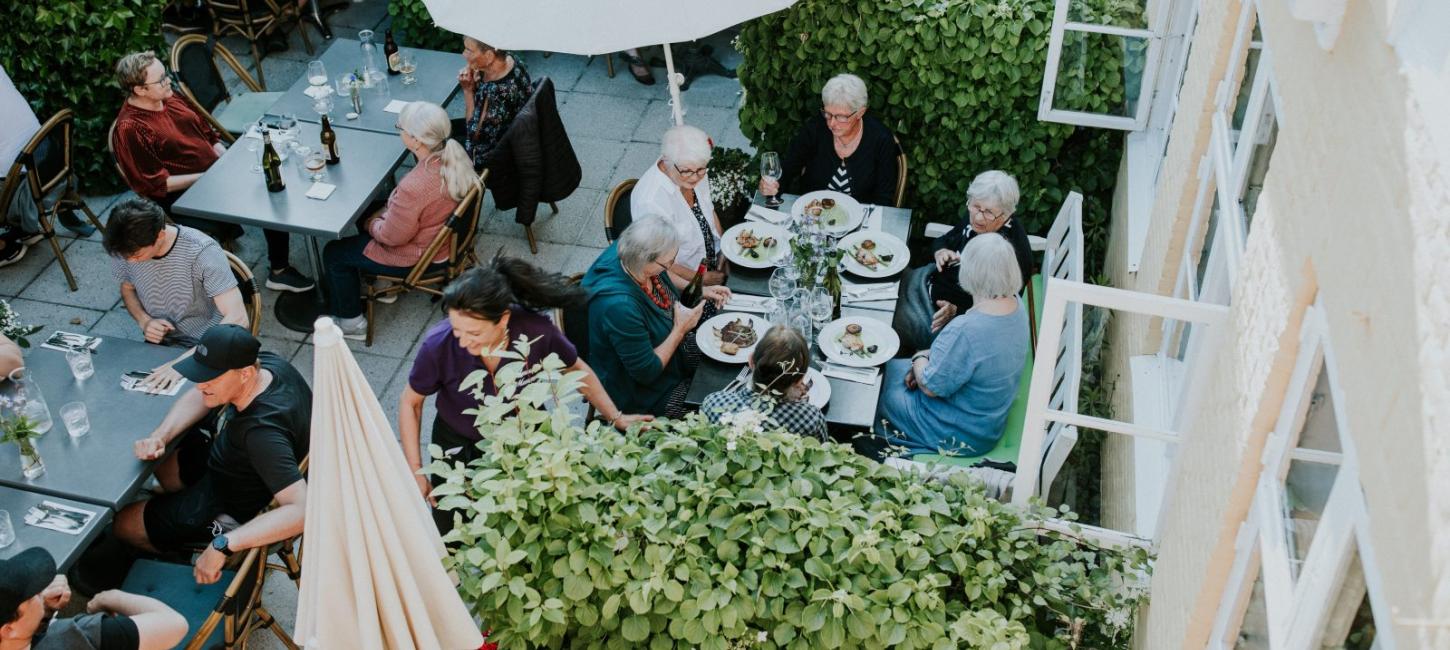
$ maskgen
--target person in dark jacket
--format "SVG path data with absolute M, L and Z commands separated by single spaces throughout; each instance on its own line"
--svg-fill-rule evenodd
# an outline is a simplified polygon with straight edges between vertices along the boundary
M 821 91 L 823 109 L 820 116 L 810 118 L 793 139 L 782 162 L 782 176 L 779 181 L 762 177 L 759 187 L 762 194 L 769 196 L 784 192 L 798 194 L 819 190 L 838 190 L 863 203 L 894 206 L 898 169 L 898 146 L 890 130 L 867 112 L 868 95 L 864 81 L 852 74 L 840 74 L 829 80 Z
M 588 362 L 618 408 L 625 412 L 680 418 L 684 412 L 684 402 L 699 354 L 693 338 L 704 307 L 704 300 L 690 309 L 680 304 L 677 291 L 666 275 L 679 248 L 679 232 L 662 216 L 648 216 L 634 221 L 614 244 L 604 250 L 586 273 L 582 284 L 589 294 L 589 331 Z M 719 305 L 730 298 L 730 290 L 719 285 L 703 287 L 703 296 Z
M 475 166 L 475 170 L 481 172 L 490 154 L 499 143 L 530 96 L 532 86 L 530 78 L 524 66 L 508 53 L 465 35 L 462 55 L 467 65 L 457 75 L 465 100 L 464 117 L 461 124 L 455 124 L 454 136 L 460 139 Z
M 527 225 L 534 223 L 539 203 L 560 201 L 572 194 L 579 186 L 582 176 L 581 168 L 557 109 L 553 83 L 545 76 L 535 85 L 532 95 L 514 119 L 512 125 L 484 163 L 490 175 L 486 184 L 492 191 L 497 209 L 504 210 L 516 208 L 515 221 Z
M 959 224 L 933 242 L 933 263 L 908 271 L 902 279 L 902 300 L 894 318 L 893 326 L 901 338 L 901 350 L 905 352 L 927 349 L 944 326 L 957 315 L 971 308 L 973 298 L 960 288 L 956 280 L 959 270 L 960 251 L 976 236 L 994 232 L 1002 235 L 1013 248 L 1021 276 L 1029 283 L 1033 272 L 1032 252 L 1025 223 L 1013 217 L 1020 195 L 1019 185 L 1012 176 L 1002 171 L 992 170 L 980 174 L 974 178 L 967 191 L 967 213 Z

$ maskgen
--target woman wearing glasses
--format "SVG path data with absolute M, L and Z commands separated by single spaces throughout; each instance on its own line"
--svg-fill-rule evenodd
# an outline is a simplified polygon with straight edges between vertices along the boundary
M 703 284 L 709 286 L 723 284 L 725 277 L 725 261 L 720 249 L 721 226 L 712 201 L 708 170 L 713 146 L 705 132 L 691 126 L 677 126 L 667 130 L 662 139 L 660 158 L 644 171 L 631 193 L 630 202 L 631 215 L 655 214 L 666 217 L 677 231 L 680 239 L 678 257 L 669 271 L 670 279 L 677 289 L 683 289 L 695 275 L 699 265 L 704 263 L 706 270 Z
M 782 175 L 779 181 L 762 177 L 759 188 L 764 195 L 775 195 L 782 192 L 797 194 L 820 190 L 833 190 L 848 194 L 862 203 L 894 206 L 898 167 L 897 162 L 898 148 L 893 134 L 878 120 L 867 114 L 868 93 L 863 79 L 851 74 L 840 74 L 827 81 L 821 92 L 823 108 L 820 117 L 811 117 L 793 139 L 782 161 Z

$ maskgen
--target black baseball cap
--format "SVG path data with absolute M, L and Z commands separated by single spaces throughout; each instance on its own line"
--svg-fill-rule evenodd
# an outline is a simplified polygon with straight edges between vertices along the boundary
M 57 569 L 53 559 L 46 550 L 39 548 L 29 548 L 8 559 L 0 560 L 0 625 L 11 622 L 17 617 L 20 606 L 26 601 L 41 593 L 54 579 L 57 574 Z
M 208 329 L 202 336 L 193 354 L 177 363 L 174 367 L 179 374 L 197 384 L 211 381 L 228 371 L 251 366 L 257 362 L 260 343 L 246 328 L 233 324 L 219 324 Z

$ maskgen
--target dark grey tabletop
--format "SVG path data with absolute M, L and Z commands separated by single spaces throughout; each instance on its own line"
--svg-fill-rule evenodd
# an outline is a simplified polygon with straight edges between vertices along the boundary
M 387 75 L 385 70 L 386 85 L 379 90 L 368 89 L 362 94 L 363 110 L 356 119 L 350 120 L 344 116 L 351 111 L 350 100 L 334 96 L 334 106 L 330 119 L 334 127 L 344 127 L 396 135 L 397 113 L 387 112 L 383 109 L 393 100 L 408 102 L 422 100 L 443 106 L 453 99 L 460 89 L 456 78 L 465 61 L 458 52 L 446 52 L 400 47 L 400 51 L 412 52 L 416 63 L 415 84 L 403 85 L 403 75 Z M 354 39 L 335 39 L 319 59 L 323 62 L 335 91 L 337 78 L 362 68 L 360 42 Z M 304 73 L 267 112 L 274 114 L 292 114 L 302 121 L 320 123 L 320 117 L 313 107 L 314 100 L 303 92 L 310 84 Z M 381 41 L 378 54 L 381 60 Z
M 32 481 L 21 476 L 18 450 L 14 444 L 0 444 L 0 485 L 117 508 L 131 500 L 151 472 L 153 463 L 135 459 L 133 443 L 151 432 L 160 423 L 176 397 L 152 396 L 120 388 L 121 374 L 131 370 L 149 370 L 176 357 L 183 350 L 122 339 L 105 337 L 93 359 L 95 374 L 83 382 L 74 380 L 62 352 L 42 348 L 31 351 L 25 360 L 31 375 L 39 384 L 55 423 L 35 444 L 46 466 L 46 472 Z M 68 435 L 59 413 L 62 405 L 75 401 L 85 402 L 91 426 L 89 434 L 75 440 Z
M 287 189 L 276 193 L 267 192 L 262 173 L 250 171 L 259 153 L 248 150 L 249 138 L 239 138 L 172 207 L 178 214 L 292 232 L 329 240 L 339 238 L 344 229 L 356 219 L 385 185 L 406 154 L 400 138 L 396 133 L 388 135 L 355 129 L 336 129 L 341 162 L 327 167 L 327 182 L 337 187 L 326 201 L 307 198 L 306 194 L 312 185 L 304 176 L 295 156 L 289 155 L 281 165 Z M 320 149 L 319 124 L 300 122 L 298 141 L 314 150 Z
M 8 559 L 27 549 L 38 547 L 48 551 L 56 563 L 60 573 L 65 573 L 112 518 L 112 511 L 105 507 L 8 487 L 0 487 L 0 510 L 8 511 L 16 536 L 14 543 L 0 550 L 0 559 Z M 73 508 L 94 513 L 94 517 L 75 535 L 26 524 L 25 517 L 30 508 L 38 505 L 43 501 L 49 501 Z
M 831 377 L 827 377 L 831 387 L 831 398 L 823 411 L 829 424 L 857 428 L 870 427 L 875 421 L 875 414 L 884 377 L 879 373 L 874 383 L 870 385 Z M 740 372 L 742 364 L 726 364 L 702 355 L 685 400 L 688 406 L 698 408 L 706 396 L 727 386 Z M 842 316 L 860 316 L 872 318 L 891 324 L 893 312 L 847 306 L 842 309 Z M 814 343 L 812 349 L 812 366 L 818 368 L 825 358 Z

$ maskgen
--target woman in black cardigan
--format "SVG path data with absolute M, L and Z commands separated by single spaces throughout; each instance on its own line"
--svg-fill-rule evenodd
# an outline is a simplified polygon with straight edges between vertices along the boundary
M 843 192 L 863 203 L 894 206 L 898 166 L 897 162 L 898 148 L 893 135 L 880 121 L 867 114 L 867 91 L 864 82 L 854 74 L 840 74 L 829 80 L 821 90 L 823 109 L 820 116 L 810 118 L 793 139 L 782 161 L 782 178 L 778 181 L 762 177 L 759 187 L 762 194 L 769 196 L 782 192 L 797 194 L 826 189 Z

